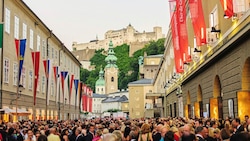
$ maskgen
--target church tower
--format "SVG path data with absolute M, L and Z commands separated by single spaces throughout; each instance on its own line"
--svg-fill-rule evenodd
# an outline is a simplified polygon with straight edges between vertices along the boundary
M 96 81 L 95 86 L 95 92 L 98 94 L 105 94 L 105 87 L 104 72 L 102 68 L 101 68 L 99 72 L 99 79 Z
M 117 58 L 115 55 L 115 53 L 113 49 L 113 44 L 111 40 L 109 44 L 108 55 L 105 59 L 105 61 L 107 64 L 105 67 L 105 82 L 106 86 L 105 91 L 106 89 L 106 94 L 108 94 L 113 93 L 118 91 L 118 68 L 116 64 Z

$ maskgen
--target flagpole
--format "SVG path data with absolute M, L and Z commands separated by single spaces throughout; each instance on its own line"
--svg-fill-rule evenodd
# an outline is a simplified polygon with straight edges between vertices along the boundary
M 47 115 L 48 107 L 48 82 L 49 80 L 47 75 L 46 80 L 46 91 L 45 106 L 45 120 L 47 120 L 47 119 L 48 113 Z M 49 48 L 49 38 L 51 38 L 52 32 L 52 30 L 50 30 L 50 34 L 48 38 L 47 36 L 46 42 L 47 44 L 46 48 L 47 46 L 46 52 L 47 50 L 46 57 L 47 55 L 46 59 L 48 60 L 49 54 L 49 50 L 48 52 Z M 46 74 L 48 71 L 48 63 L 45 65 L 47 66 L 46 69 Z
M 35 81 L 36 77 L 35 79 L 36 75 L 35 72 L 35 68 L 36 60 L 35 62 L 36 58 L 35 60 L 36 56 L 36 53 L 34 53 L 33 67 L 34 71 L 34 74 L 33 83 L 34 81 L 33 86 L 33 91 L 34 89 L 33 98 L 33 120 L 35 120 L 35 97 L 34 99 L 35 95 L 34 94 L 36 90 L 35 87 Z
M 17 60 L 18 64 L 18 68 L 17 75 L 17 86 L 16 99 L 16 121 L 17 119 L 17 111 L 18 103 L 18 99 L 19 85 L 19 75 L 20 61 L 20 40 L 19 42 L 18 53 L 17 58 L 18 62 Z

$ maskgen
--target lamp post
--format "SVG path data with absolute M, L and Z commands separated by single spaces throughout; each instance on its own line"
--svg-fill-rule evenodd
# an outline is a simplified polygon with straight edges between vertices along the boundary
M 17 113 L 18 105 L 18 99 L 20 98 L 21 94 L 21 93 L 23 90 L 24 89 L 22 85 L 19 84 L 18 89 L 16 100 L 16 119 L 17 121 L 17 117 L 18 111 Z

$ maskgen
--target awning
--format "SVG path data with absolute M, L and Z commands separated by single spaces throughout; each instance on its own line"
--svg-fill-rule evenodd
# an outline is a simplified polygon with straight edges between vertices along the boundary
M 0 109 L 0 113 L 1 111 L 4 112 L 6 114 L 16 115 L 17 114 L 19 116 L 26 116 L 31 114 L 31 113 L 25 110 L 21 109 L 17 109 L 17 111 L 13 109 L 7 108 L 2 108 L 4 109 Z

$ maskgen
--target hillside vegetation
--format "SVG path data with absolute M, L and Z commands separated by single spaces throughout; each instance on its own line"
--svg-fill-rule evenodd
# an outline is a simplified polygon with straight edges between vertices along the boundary
M 119 90 L 123 89 L 127 89 L 127 85 L 129 82 L 136 81 L 138 78 L 139 67 L 138 62 L 138 58 L 139 56 L 143 56 L 145 51 L 148 55 L 164 54 L 164 45 L 165 39 L 160 39 L 156 41 L 152 41 L 143 48 L 135 52 L 132 57 L 129 57 L 129 45 L 125 44 L 118 46 L 114 48 L 115 54 L 115 55 L 118 59 L 116 63 L 119 69 L 118 84 L 118 88 Z M 106 66 L 106 62 L 104 61 L 106 56 L 106 52 L 102 49 L 96 51 L 94 56 L 91 59 L 91 65 L 95 65 L 95 70 L 89 71 L 85 69 L 81 69 L 80 74 L 80 80 L 92 88 L 92 90 L 95 90 L 95 82 L 98 80 L 99 76 L 99 72 L 101 67 L 103 68 Z

